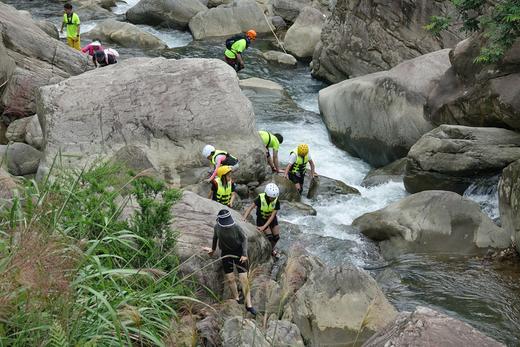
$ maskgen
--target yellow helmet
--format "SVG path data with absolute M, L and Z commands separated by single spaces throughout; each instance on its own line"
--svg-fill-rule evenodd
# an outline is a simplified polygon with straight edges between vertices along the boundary
M 231 167 L 229 166 L 220 166 L 217 170 L 217 176 L 220 177 L 221 177 L 232 171 Z
M 309 151 L 309 148 L 307 144 L 299 144 L 297 148 L 298 155 L 303 157 L 307 155 Z

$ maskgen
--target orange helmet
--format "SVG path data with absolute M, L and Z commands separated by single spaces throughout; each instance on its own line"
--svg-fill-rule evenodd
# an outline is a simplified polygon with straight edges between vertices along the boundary
M 250 30 L 246 32 L 246 36 L 251 40 L 255 40 L 257 35 L 256 31 L 251 29 L 252 30 Z

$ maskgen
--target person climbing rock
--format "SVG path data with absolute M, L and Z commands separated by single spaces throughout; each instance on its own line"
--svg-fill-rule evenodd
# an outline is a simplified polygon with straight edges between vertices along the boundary
M 276 133 L 274 134 L 267 131 L 258 131 L 259 134 L 266 148 L 266 154 L 269 165 L 271 167 L 272 171 L 276 173 L 283 172 L 280 168 L 278 158 L 278 153 L 280 144 L 283 143 L 283 135 Z
M 117 63 L 117 57 L 119 56 L 118 52 L 114 49 L 108 48 L 109 49 L 100 50 L 96 51 L 92 59 L 96 67 L 99 66 L 101 67 Z
M 80 43 L 80 20 L 77 14 L 73 12 L 73 6 L 69 3 L 64 4 L 64 12 L 62 25 L 60 31 L 62 34 L 66 25 L 67 33 L 67 45 L 79 51 L 81 50 Z
M 307 163 L 309 163 L 311 168 L 311 176 L 313 179 L 316 175 L 315 169 L 315 165 L 311 157 L 309 152 L 309 148 L 307 144 L 300 144 L 297 148 L 290 152 L 289 164 L 287 166 L 285 170 L 285 177 L 292 181 L 295 185 L 300 195 L 302 194 L 305 175 L 307 168 Z
M 252 306 L 250 288 L 247 274 L 248 268 L 247 238 L 240 226 L 236 224 L 228 210 L 223 209 L 218 212 L 217 221 L 214 227 L 214 232 L 213 241 L 211 249 L 204 248 L 211 257 L 216 252 L 217 242 L 221 251 L 222 263 L 225 275 L 225 280 L 235 300 L 241 304 L 243 303 L 239 295 L 234 273 L 234 268 L 236 267 L 244 296 L 246 309 L 249 312 L 255 317 L 258 311 Z
M 212 182 L 212 187 L 208 197 L 209 198 L 220 203 L 229 207 L 232 207 L 236 196 L 235 190 L 236 186 L 231 177 L 232 171 L 231 167 L 225 165 L 221 166 L 217 169 L 217 176 Z
M 244 213 L 243 218 L 246 219 L 256 207 L 256 223 L 258 231 L 264 233 L 271 244 L 272 248 L 272 255 L 278 258 L 278 253 L 275 249 L 276 244 L 280 238 L 280 230 L 277 218 L 277 211 L 280 210 L 280 203 L 278 199 L 279 193 L 279 189 L 277 185 L 273 183 L 270 183 L 265 186 L 264 193 L 259 194 L 250 207 Z
M 243 69 L 245 66 L 242 54 L 256 38 L 257 35 L 255 30 L 250 30 L 243 34 L 236 35 L 226 40 L 226 49 L 224 53 L 225 57 L 225 61 L 237 71 L 237 72 Z
M 99 50 L 103 50 L 104 49 L 99 40 L 95 39 L 93 41 L 81 49 L 82 53 L 86 53 L 90 56 L 94 56 L 95 52 Z
M 209 164 L 210 168 L 213 172 L 207 182 L 211 182 L 217 175 L 217 171 L 220 166 L 225 165 L 230 167 L 234 171 L 238 170 L 239 163 L 238 159 L 234 157 L 227 152 L 222 150 L 216 150 L 214 146 L 208 144 L 203 148 L 202 152 L 203 156 L 209 160 Z

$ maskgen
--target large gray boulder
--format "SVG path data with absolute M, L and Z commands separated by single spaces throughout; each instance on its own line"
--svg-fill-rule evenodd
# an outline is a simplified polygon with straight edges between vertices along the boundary
M 266 21 L 262 10 L 255 0 L 235 0 L 231 3 L 226 5 L 222 5 L 197 14 L 189 21 L 189 27 L 194 39 L 198 40 L 210 37 L 217 37 L 228 36 L 244 32 L 250 29 L 254 29 L 258 33 L 267 33 L 271 31 Z
M 335 83 L 346 79 L 392 68 L 403 61 L 431 52 L 454 46 L 460 40 L 460 33 L 455 30 L 444 34 L 438 38 L 425 31 L 424 26 L 430 22 L 432 16 L 451 15 L 453 8 L 449 1 L 432 1 L 428 0 L 410 1 L 391 0 L 387 1 L 370 0 L 355 2 L 348 0 L 338 0 L 332 14 L 327 20 L 322 31 L 321 40 L 316 49 L 313 59 L 312 74 L 316 77 Z
M 16 120 L 10 123 L 8 127 L 5 135 L 7 139 L 11 142 L 24 142 L 26 134 L 26 129 L 28 125 L 31 120 L 31 117 L 25 117 Z
M 494 224 L 492 220 L 481 211 L 479 205 L 455 193 L 442 191 L 425 191 L 407 197 L 380 210 L 362 215 L 353 221 L 353 226 L 359 229 L 363 234 L 372 239 L 379 242 L 384 256 L 388 258 L 406 252 L 433 253 L 452 253 L 458 255 L 470 255 L 482 253 L 489 248 L 503 249 L 511 245 L 511 237 L 509 233 Z
M 334 0 L 273 0 L 272 3 L 273 12 L 277 15 L 290 22 L 294 22 L 306 6 L 311 6 L 317 9 L 324 14 L 328 14 L 333 7 L 336 1 Z
M 204 177 L 196 176 L 209 163 L 201 154 L 201 149 L 208 143 L 230 152 L 240 160 L 240 168 L 235 175 L 237 181 L 261 181 L 266 174 L 265 149 L 257 134 L 252 106 L 248 99 L 241 93 L 235 71 L 222 61 L 211 59 L 193 59 L 169 60 L 162 58 L 133 58 L 120 63 L 92 71 L 80 77 L 71 78 L 56 85 L 42 88 L 38 100 L 38 114 L 45 138 L 44 155 L 40 168 L 40 174 L 45 174 L 57 154 L 61 154 L 64 165 L 79 166 L 114 155 L 121 147 L 133 145 L 143 150 L 155 169 L 168 181 L 183 186 L 200 182 Z M 110 81 L 92 88 L 90 84 L 82 82 L 86 79 Z
M 176 251 L 182 263 L 179 270 L 186 275 L 193 275 L 197 282 L 211 289 L 216 293 L 222 294 L 224 281 L 223 272 L 221 268 L 221 262 L 209 257 L 201 248 L 206 247 L 211 247 L 213 238 L 213 228 L 216 222 L 216 217 L 218 213 L 224 206 L 214 201 L 200 197 L 194 193 L 185 191 L 181 200 L 173 206 L 172 211 L 174 218 L 171 224 L 172 230 L 178 231 L 178 237 L 176 245 Z M 248 240 L 248 254 L 251 264 L 259 265 L 271 259 L 271 246 L 265 237 L 257 231 L 255 226 L 242 220 L 240 213 L 231 210 L 232 217 L 244 231 Z
M 503 227 L 506 231 L 512 235 L 515 241 L 517 250 L 520 254 L 520 160 L 518 160 L 508 166 L 504 169 L 498 186 L 500 219 Z
M 459 43 L 449 55 L 453 66 L 437 84 L 428 97 L 427 113 L 432 122 L 436 124 L 456 124 L 479 127 L 483 126 L 500 127 L 520 130 L 520 90 L 518 86 L 520 82 L 520 40 L 519 38 L 501 61 L 491 66 L 474 62 L 486 40 L 483 36 L 476 35 Z
M 288 52 L 299 58 L 312 57 L 316 46 L 319 42 L 322 29 L 326 17 L 318 10 L 309 6 L 303 9 L 298 16 L 294 24 L 290 27 L 285 36 L 284 41 L 284 45 Z
M 265 334 L 270 342 L 271 341 L 273 347 L 303 347 L 305 346 L 298 327 L 294 324 L 290 322 L 283 320 L 270 320 Z
M 266 51 L 268 52 L 263 52 L 262 55 L 267 61 L 277 63 L 283 65 L 296 66 L 297 62 L 297 61 L 292 55 L 277 51 Z
M 509 130 L 497 128 L 480 128 L 452 125 L 441 125 L 441 126 L 424 135 L 410 150 L 407 157 L 408 161 L 406 167 L 404 181 L 406 190 L 411 193 L 433 189 L 454 191 L 461 194 L 478 178 L 497 175 L 502 169 L 514 161 L 520 158 L 520 134 Z
M 112 42 L 124 47 L 148 49 L 162 49 L 167 47 L 166 43 L 155 36 L 147 32 L 132 24 L 111 19 L 108 19 L 96 25 L 86 36 L 93 38 L 97 38 L 105 42 Z
M 24 142 L 39 150 L 43 149 L 43 135 L 39 120 L 37 115 L 34 115 L 30 117 L 29 116 L 30 120 L 26 126 L 25 131 L 25 135 Z
M 263 332 L 258 328 L 253 320 L 241 318 L 241 315 L 227 319 L 225 322 L 220 333 L 222 341 L 222 346 L 245 347 L 255 346 L 260 347 L 270 347 L 272 346 L 267 340 Z
M 187 27 L 190 20 L 198 13 L 207 10 L 207 8 L 203 3 L 198 0 L 141 0 L 138 4 L 129 9 L 126 13 L 126 18 L 131 22 L 135 24 L 142 24 L 157 25 L 183 29 Z
M 426 307 L 418 306 L 414 312 L 404 312 L 399 314 L 388 326 L 365 342 L 362 347 L 416 346 L 432 347 L 436 346 L 451 347 L 473 346 L 486 347 L 504 347 L 506 346 L 486 336 L 472 327 L 468 324 Z
M 441 50 L 406 61 L 388 71 L 376 73 L 344 81 L 321 90 L 319 94 L 319 106 L 326 125 L 335 144 L 377 167 L 386 165 L 405 156 L 422 135 L 434 128 L 425 117 L 424 110 L 428 95 L 435 82 L 442 77 L 450 65 L 448 57 L 449 50 Z
M 282 281 L 284 296 L 288 297 L 288 301 L 285 307 L 283 318 L 291 321 L 297 325 L 307 345 L 315 346 L 324 345 L 351 345 L 356 341 L 360 343 L 392 321 L 397 313 L 389 303 L 373 278 L 363 270 L 351 266 L 331 268 L 322 264 L 319 260 L 304 254 L 290 256 Z
M 365 187 L 371 187 L 383 184 L 389 182 L 402 182 L 405 171 L 407 160 L 406 158 L 402 158 L 383 167 L 376 169 L 371 170 L 364 178 L 361 185 Z
M 72 49 L 61 42 L 51 37 L 45 32 L 29 17 L 10 6 L 0 2 L 0 111 L 14 119 L 35 114 L 35 92 L 38 87 L 58 82 L 73 75 L 82 73 L 93 67 L 86 56 Z

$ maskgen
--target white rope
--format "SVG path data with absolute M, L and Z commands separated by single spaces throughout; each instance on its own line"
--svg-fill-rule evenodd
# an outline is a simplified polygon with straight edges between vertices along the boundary
M 271 24 L 268 19 L 266 15 L 267 10 L 263 12 L 265 20 L 278 43 L 284 52 L 285 53 L 287 54 L 287 52 L 284 47 L 283 44 L 278 38 L 276 34 L 271 26 Z

